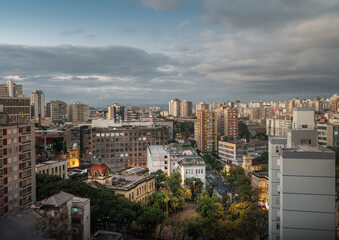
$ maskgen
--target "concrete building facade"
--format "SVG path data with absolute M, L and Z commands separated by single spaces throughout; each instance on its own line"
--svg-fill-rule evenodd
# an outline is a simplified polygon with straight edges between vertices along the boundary
M 68 105 L 67 110 L 67 115 L 68 119 L 67 120 L 75 124 L 82 123 L 86 123 L 88 119 L 89 113 L 89 109 L 87 104 L 84 104 L 80 102 L 75 102 L 74 104 Z
M 41 118 L 45 117 L 45 95 L 42 90 L 35 90 L 29 95 L 30 99 L 30 103 L 32 108 L 31 115 L 32 113 L 32 118 L 36 118 L 41 117 Z
M 61 161 L 53 160 L 50 160 L 42 162 L 36 164 L 36 173 L 40 174 L 44 174 L 60 176 L 61 178 L 68 179 L 67 164 L 67 160 L 59 160 Z
M 52 123 L 65 123 L 67 120 L 67 103 L 64 102 L 59 100 L 55 100 L 57 101 L 52 101 L 46 104 L 46 113 L 47 117 L 50 117 L 52 121 Z
M 23 97 L 22 89 L 23 89 L 21 84 L 16 84 L 11 80 L 9 80 L 5 82 L 7 83 L 1 84 L 0 85 L 0 96 L 3 97 Z
M 321 123 L 317 123 L 318 143 L 321 146 L 325 147 L 329 146 L 334 147 L 339 147 L 339 124 Z
M 147 167 L 147 145 L 164 145 L 168 143 L 168 130 L 164 127 L 156 127 L 140 126 L 136 127 L 130 126 L 124 126 L 122 127 L 94 128 L 88 129 L 84 131 L 84 160 L 93 163 L 100 161 L 107 163 L 115 172 L 124 168 L 138 166 L 143 167 Z
M 291 125 L 291 121 L 292 122 L 290 119 L 282 118 L 268 118 L 270 119 L 266 119 L 266 134 L 270 136 L 287 136 L 288 129 Z
M 248 143 L 244 140 L 234 140 L 226 142 L 227 141 L 219 141 L 218 144 L 218 153 L 221 160 L 225 162 L 231 163 L 237 166 L 242 166 L 243 160 L 243 156 L 247 156 L 256 157 L 260 156 L 262 153 L 268 150 L 268 146 L 267 141 L 264 141 L 256 139 L 251 139 Z
M 269 202 L 270 206 L 269 211 L 269 239 L 334 239 L 336 226 L 335 189 L 335 156 L 333 152 L 318 145 L 317 136 L 317 131 L 315 127 L 314 114 L 314 110 L 307 108 L 294 108 L 292 125 L 288 132 L 287 137 L 271 137 L 269 144 Z
M 174 117 L 180 117 L 180 113 L 181 101 L 178 99 L 174 99 L 170 101 L 169 102 L 169 115 L 172 115 Z
M 180 117 L 191 117 L 192 115 L 192 102 L 187 100 L 183 100 L 181 103 L 180 110 Z

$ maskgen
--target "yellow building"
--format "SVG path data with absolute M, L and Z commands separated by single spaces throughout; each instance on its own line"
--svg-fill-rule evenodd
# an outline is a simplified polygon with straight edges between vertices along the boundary
M 147 196 L 155 192 L 155 176 L 148 175 L 148 170 L 144 168 L 139 167 L 131 168 L 124 170 L 113 176 L 108 166 L 104 163 L 102 164 L 96 164 L 91 167 L 88 177 L 88 182 L 91 186 L 96 187 L 101 187 L 110 188 L 114 190 L 118 194 L 122 195 L 131 201 L 137 202 L 138 201 L 145 203 L 147 202 Z
M 268 175 L 268 171 L 254 171 L 253 173 L 252 171 L 251 177 L 252 189 L 257 189 L 258 191 L 258 205 L 264 208 L 268 209 L 268 188 L 269 182 Z
M 137 202 L 138 201 L 145 203 L 147 202 L 147 196 L 155 192 L 155 177 L 153 176 L 134 176 L 118 175 L 114 175 L 113 178 L 112 183 L 112 187 L 115 191 L 117 194 L 121 194 L 123 195 L 131 201 Z
M 66 154 L 63 155 L 63 157 L 66 161 L 67 159 L 67 168 L 72 168 L 81 166 L 80 165 L 81 158 L 80 157 L 80 149 L 76 143 L 75 143 L 72 148 L 70 148 L 68 149 Z
M 262 169 L 262 164 L 254 160 L 253 159 L 251 156 L 243 156 L 243 160 L 242 167 L 244 170 L 246 175 L 248 175 L 254 171 L 258 171 Z

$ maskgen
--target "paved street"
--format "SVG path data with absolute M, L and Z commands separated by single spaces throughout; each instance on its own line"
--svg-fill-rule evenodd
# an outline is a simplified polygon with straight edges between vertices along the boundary
M 224 183 L 223 179 L 219 175 L 215 173 L 210 169 L 207 166 L 206 171 L 206 179 L 211 185 L 214 184 L 216 185 L 214 189 L 220 196 L 222 196 L 224 192 L 230 192 L 231 190 L 231 186 Z

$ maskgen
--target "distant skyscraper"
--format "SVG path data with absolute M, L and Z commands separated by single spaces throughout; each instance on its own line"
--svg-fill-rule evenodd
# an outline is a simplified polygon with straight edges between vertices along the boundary
M 217 151 L 217 125 L 215 116 L 216 112 L 200 111 L 198 112 L 197 113 L 197 120 L 195 132 L 195 138 L 197 141 L 198 150 L 199 148 L 203 153 L 208 152 L 212 152 L 213 150 Z
M 180 117 L 180 109 L 181 101 L 178 99 L 174 99 L 169 102 L 169 115 L 172 115 L 174 117 Z
M 52 123 L 62 123 L 66 122 L 67 112 L 67 103 L 64 102 L 59 100 L 55 100 L 57 101 L 52 101 L 46 104 L 46 113 L 47 117 L 51 117 L 52 121 Z
M 80 102 L 75 102 L 74 104 L 68 105 L 67 110 L 67 115 L 68 119 L 67 120 L 74 123 L 75 124 L 82 123 L 86 123 L 88 119 L 89 111 L 88 105 Z
M 192 116 L 192 102 L 187 100 L 185 100 L 181 102 L 180 111 L 180 116 L 183 117 L 188 117 Z
M 41 117 L 45 117 L 45 96 L 42 90 L 34 90 L 30 95 L 30 101 L 32 109 L 32 117 L 35 118 Z
M 293 113 L 293 120 L 291 128 L 288 130 L 287 137 L 270 137 L 269 142 L 269 240 L 284 239 L 335 239 L 336 227 L 335 190 L 335 153 L 317 145 L 317 130 L 315 129 L 314 110 L 307 108 L 294 108 Z
M 0 96 L 7 97 L 5 96 L 12 97 L 23 97 L 22 90 L 22 85 L 18 85 L 14 83 L 13 82 L 12 80 L 8 80 L 5 84 L 0 84 Z

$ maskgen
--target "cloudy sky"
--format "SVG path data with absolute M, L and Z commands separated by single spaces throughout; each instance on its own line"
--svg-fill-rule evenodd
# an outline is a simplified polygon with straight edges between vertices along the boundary
M 93 106 L 107 106 L 116 102 L 135 105 L 148 104 L 165 104 L 172 98 L 188 99 L 194 102 L 203 101 L 210 102 L 230 100 L 252 101 L 257 100 L 287 100 L 294 97 L 311 97 L 318 96 L 327 97 L 339 91 L 339 0 L 189 0 L 20 0 L 2 0 L 0 10 L 0 82 L 10 79 L 24 85 L 25 95 L 38 88 L 45 92 L 47 101 L 59 99 L 71 103 L 78 100 Z

